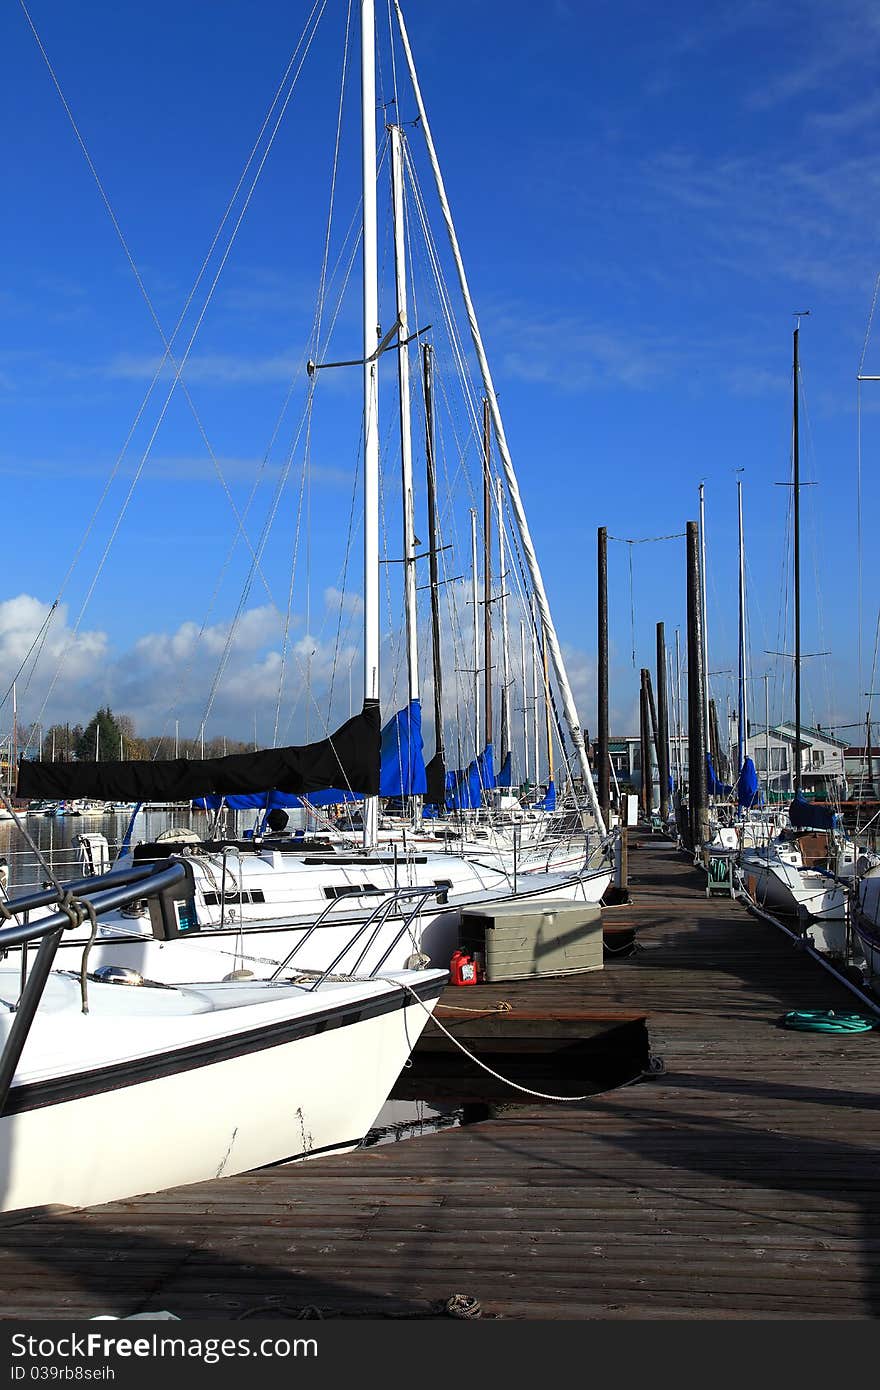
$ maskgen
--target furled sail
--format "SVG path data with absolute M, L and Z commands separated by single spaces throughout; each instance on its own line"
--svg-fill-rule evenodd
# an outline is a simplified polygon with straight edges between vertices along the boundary
M 370 797 L 379 794 L 381 737 L 379 705 L 377 701 L 365 701 L 362 711 L 327 738 L 309 745 L 270 749 L 201 760 L 112 761 L 56 763 L 24 761 L 19 765 L 17 793 L 19 797 L 52 799 L 85 798 L 137 801 L 180 801 L 213 794 L 227 797 L 255 793 L 265 795 L 267 787 L 301 796 L 338 785 Z
M 808 801 L 802 793 L 798 793 L 793 799 L 789 807 L 789 819 L 792 825 L 800 829 L 831 830 L 839 828 L 839 818 L 830 807 L 817 805 Z
M 740 808 L 749 808 L 757 806 L 762 802 L 757 771 L 754 762 L 751 757 L 745 756 L 737 783 L 737 800 Z
M 446 807 L 451 810 L 462 809 L 475 809 L 482 805 L 482 792 L 477 761 L 475 758 L 466 768 L 446 773 Z
M 494 769 L 493 743 L 488 743 L 477 759 L 477 768 L 480 785 L 482 790 L 492 790 L 496 785 L 496 779 Z
M 427 765 L 426 770 L 426 803 L 439 808 L 445 805 L 447 781 L 447 775 L 442 752 L 437 752 Z
M 551 779 L 548 784 L 544 797 L 539 801 L 533 804 L 532 808 L 545 811 L 554 811 L 556 808 L 556 791 L 554 781 Z
M 729 796 L 733 789 L 731 785 L 721 782 L 715 771 L 711 753 L 707 751 L 706 755 L 707 773 L 707 793 L 711 796 Z
M 394 797 L 424 795 L 428 789 L 421 729 L 421 706 L 419 700 L 411 700 L 405 708 L 397 713 L 382 730 L 381 743 L 380 796 Z

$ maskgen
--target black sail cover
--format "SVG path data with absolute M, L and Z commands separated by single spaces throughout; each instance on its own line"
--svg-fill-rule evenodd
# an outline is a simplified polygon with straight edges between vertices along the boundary
M 336 787 L 371 796 L 378 795 L 381 751 L 379 702 L 367 701 L 360 714 L 351 718 L 326 739 L 304 746 L 269 749 L 202 760 L 173 759 L 150 761 L 49 762 L 23 761 L 19 765 L 17 791 L 18 797 L 57 800 L 84 798 L 150 802 L 190 800 L 198 796 L 261 793 L 274 790 L 300 795 Z

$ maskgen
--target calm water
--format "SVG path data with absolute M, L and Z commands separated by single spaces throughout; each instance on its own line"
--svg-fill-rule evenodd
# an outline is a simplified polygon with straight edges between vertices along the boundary
M 85 833 L 100 833 L 106 837 L 113 852 L 123 839 L 130 820 L 130 811 L 57 817 L 29 816 L 25 820 L 26 831 L 49 862 L 55 874 L 61 879 L 79 877 L 81 870 L 78 837 Z M 0 856 L 9 862 L 9 896 L 43 884 L 44 875 L 37 857 L 14 821 L 1 821 L 0 826 Z M 151 840 L 170 826 L 189 826 L 201 832 L 205 827 L 205 815 L 187 810 L 140 811 L 135 820 L 132 843 Z

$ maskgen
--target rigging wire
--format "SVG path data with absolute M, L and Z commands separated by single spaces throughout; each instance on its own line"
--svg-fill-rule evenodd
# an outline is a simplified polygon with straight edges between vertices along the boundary
M 67 653 L 75 639 L 159 429 L 233 245 L 316 34 L 327 0 L 316 0 L 308 20 L 256 140 L 170 340 L 166 340 L 151 302 L 114 212 L 78 128 L 51 63 L 23 0 L 19 0 L 39 46 L 116 231 L 166 348 L 165 353 L 112 472 L 92 520 L 62 586 L 63 592 L 110 486 L 117 473 L 137 424 L 171 353 L 171 345 L 183 321 L 258 149 L 300 48 L 305 43 L 300 62 L 283 102 L 279 114 L 183 355 L 175 365 L 175 376 L 149 441 L 139 463 L 103 551 L 56 670 L 39 711 L 39 723 L 58 681 Z M 311 33 L 306 41 L 309 26 L 320 3 L 320 8 Z

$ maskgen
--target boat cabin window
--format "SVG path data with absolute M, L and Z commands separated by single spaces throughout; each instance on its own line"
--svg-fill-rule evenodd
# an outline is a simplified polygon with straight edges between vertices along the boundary
M 204 892 L 203 901 L 206 906 L 219 906 L 221 902 L 225 902 L 226 906 L 245 903 L 265 903 L 265 895 L 263 890 L 250 890 L 226 892 L 225 898 L 219 893 L 215 891 Z
M 365 884 L 337 885 L 324 886 L 323 891 L 325 898 L 331 900 L 346 896 L 358 895 L 376 890 L 374 885 L 370 883 Z

